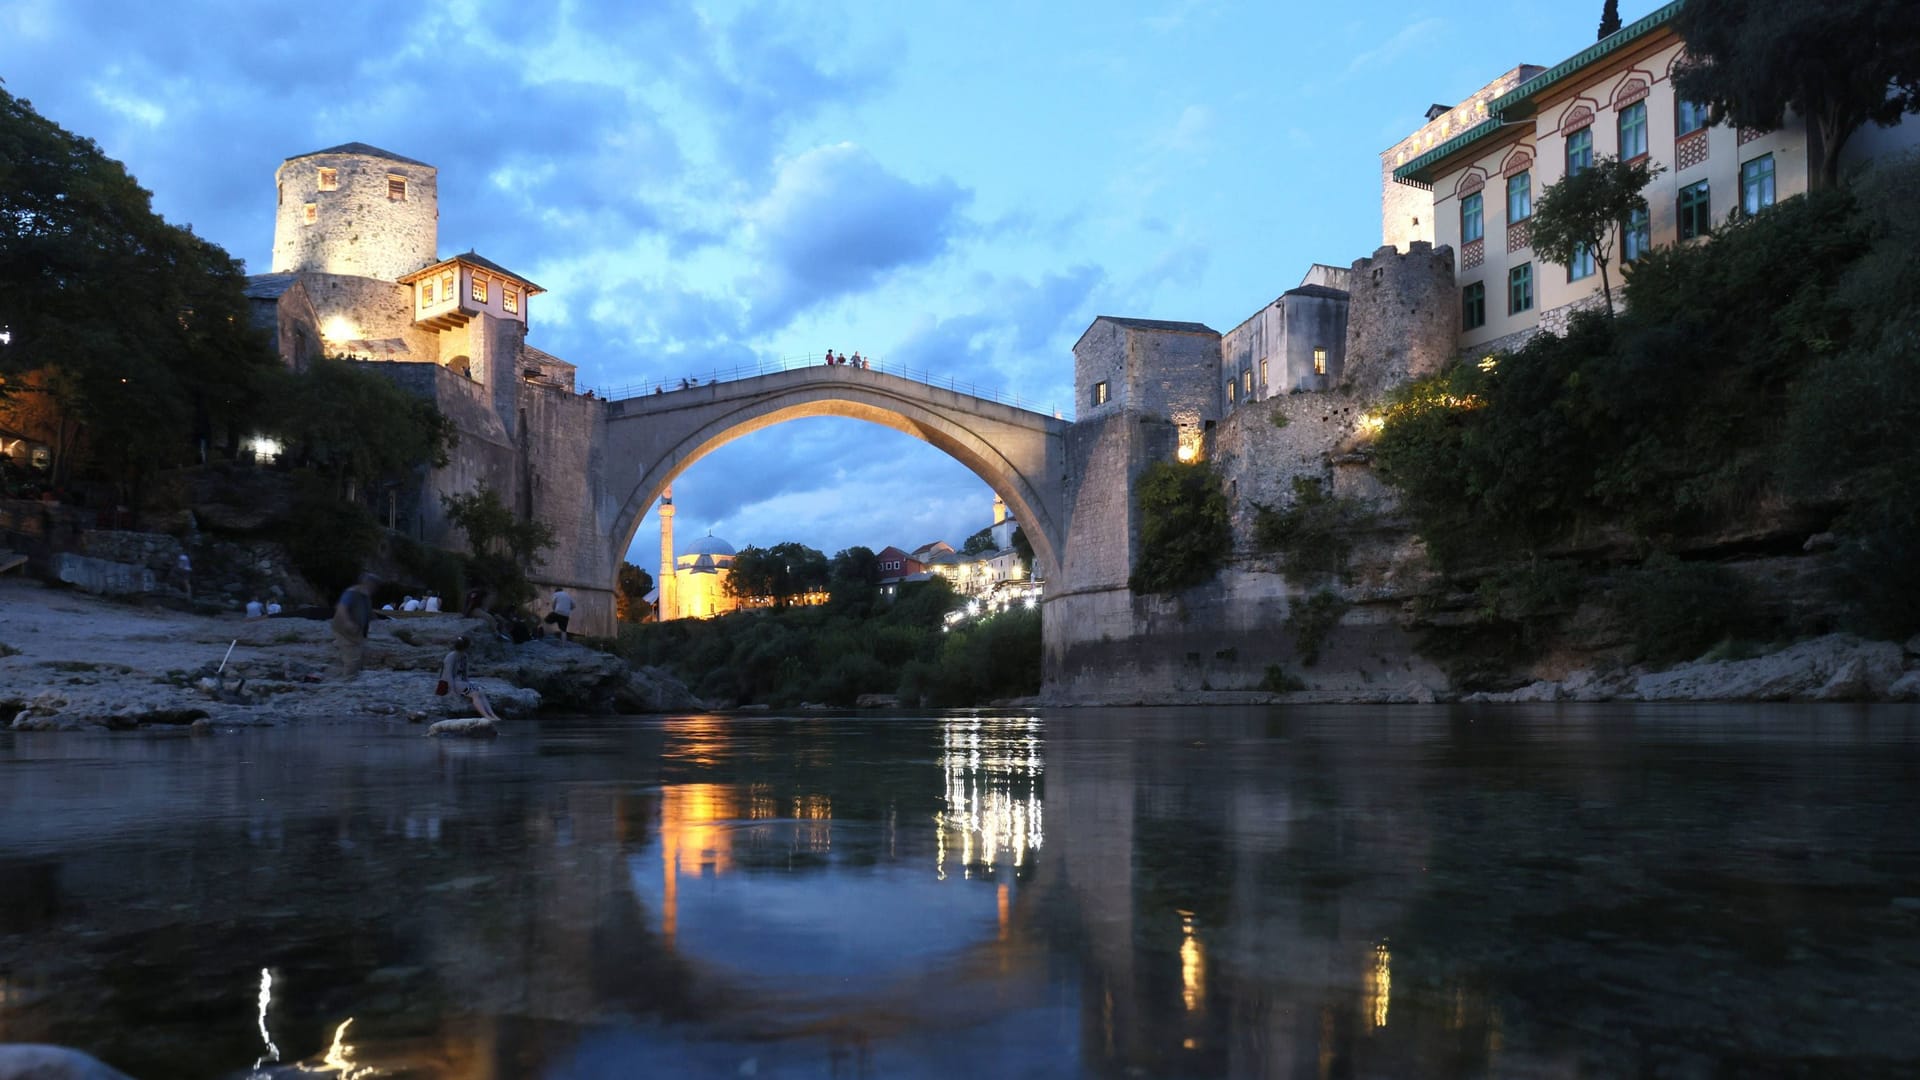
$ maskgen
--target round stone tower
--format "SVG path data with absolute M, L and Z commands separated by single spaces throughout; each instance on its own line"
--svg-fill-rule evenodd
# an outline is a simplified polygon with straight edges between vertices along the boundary
M 1385 245 L 1369 257 L 1353 262 L 1348 281 L 1349 300 L 1344 382 L 1364 391 L 1379 391 L 1437 371 L 1456 353 L 1462 307 L 1454 278 L 1452 249 L 1444 246 L 1437 249 L 1425 241 L 1411 241 L 1405 254 Z
M 435 262 L 437 250 L 437 170 L 432 166 L 362 143 L 351 143 L 286 159 L 276 172 L 278 202 L 272 264 L 274 273 L 309 272 L 357 276 L 389 281 Z

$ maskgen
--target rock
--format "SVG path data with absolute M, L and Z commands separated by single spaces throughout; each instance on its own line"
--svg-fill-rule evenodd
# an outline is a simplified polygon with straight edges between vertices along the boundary
M 1430 687 L 1422 683 L 1415 682 L 1408 684 L 1404 692 L 1405 699 L 1408 703 L 1421 704 L 1434 704 L 1437 699 L 1435 691 Z
M 623 695 L 632 674 L 629 665 L 619 657 L 571 644 L 547 642 L 532 642 L 512 649 L 504 663 L 492 669 L 516 685 L 537 690 L 548 708 L 574 712 L 605 713 L 616 710 L 615 702 Z
M 1916 634 L 1908 639 L 1904 644 L 1903 649 L 1906 655 L 1911 656 L 1920 656 L 1920 634 Z
M 1810 553 L 1834 550 L 1838 545 L 1838 540 L 1835 534 L 1829 531 L 1817 533 L 1809 536 L 1803 545 L 1803 551 Z
M 1889 642 L 1869 642 L 1847 635 L 1835 634 L 1802 642 L 1772 654 L 1748 660 L 1682 664 L 1663 672 L 1645 674 L 1634 680 L 1632 692 L 1645 701 L 1701 701 L 1724 700 L 1773 701 L 1801 698 L 1816 700 L 1868 699 L 1883 696 L 1902 672 L 1901 647 Z
M 431 737 L 448 736 L 471 738 L 496 738 L 498 733 L 492 721 L 479 717 L 466 717 L 438 721 L 428 727 L 427 735 Z
M 707 711 L 708 706 L 698 698 L 678 679 L 665 669 L 657 667 L 643 667 L 631 672 L 623 685 L 615 695 L 612 703 L 616 711 L 624 714 L 633 713 L 693 712 Z
M 897 708 L 901 702 L 897 694 L 862 694 L 857 697 L 855 704 L 857 708 L 866 709 L 875 708 Z
M 126 1075 L 79 1051 L 50 1045 L 21 1044 L 0 1047 L 0 1080 L 131 1080 Z
M 1884 696 L 1891 701 L 1920 701 L 1920 668 L 1905 673 L 1888 686 Z
M 207 735 L 213 733 L 214 726 L 212 721 L 208 718 L 203 716 L 192 721 L 188 728 L 194 735 Z

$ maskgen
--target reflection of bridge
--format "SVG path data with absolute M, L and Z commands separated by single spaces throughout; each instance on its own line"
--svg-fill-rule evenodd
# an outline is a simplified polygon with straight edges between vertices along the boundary
M 606 411 L 601 521 L 610 523 L 610 565 L 618 566 L 644 514 L 679 474 L 717 447 L 774 424 L 809 416 L 845 417 L 881 424 L 936 446 L 969 468 L 1006 502 L 1025 529 L 1043 577 L 1056 574 L 1064 543 L 1065 420 L 967 392 L 883 370 L 811 364 L 677 389 L 654 388 L 652 392 L 610 401 Z

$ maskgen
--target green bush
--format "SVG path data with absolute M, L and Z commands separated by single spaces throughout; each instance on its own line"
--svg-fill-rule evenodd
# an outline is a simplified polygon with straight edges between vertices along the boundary
M 1259 689 L 1278 693 L 1287 693 L 1301 691 L 1307 689 L 1307 683 L 1285 670 L 1281 665 L 1273 664 L 1266 667 L 1263 679 L 1259 685 Z
M 1344 575 L 1352 546 L 1352 532 L 1369 524 L 1371 516 L 1358 502 L 1333 496 L 1323 481 L 1311 476 L 1294 476 L 1292 483 L 1294 502 L 1282 510 L 1255 503 L 1255 543 L 1260 550 L 1280 555 L 1286 573 L 1303 578 L 1335 577 Z
M 1314 666 L 1327 639 L 1351 605 L 1337 594 L 1329 590 L 1322 590 L 1294 603 L 1284 624 L 1294 639 L 1295 648 L 1305 666 Z
M 1618 574 L 1611 599 L 1618 616 L 1632 629 L 1636 658 L 1651 662 L 1670 662 L 1694 659 L 1725 638 L 1764 640 L 1769 632 L 1747 597 L 1745 583 L 1739 576 L 1719 565 L 1681 562 L 1668 556 L 1655 556 L 1637 569 Z
M 1140 478 L 1136 493 L 1141 521 L 1141 549 L 1128 585 L 1136 593 L 1170 594 L 1212 580 L 1232 550 L 1228 505 L 1218 472 L 1205 462 L 1186 464 L 1162 461 L 1150 465 Z
M 297 497 L 280 529 L 280 538 L 295 568 L 326 597 L 334 597 L 358 580 L 377 551 L 383 531 L 370 512 L 358 504 L 329 497 L 312 486 Z

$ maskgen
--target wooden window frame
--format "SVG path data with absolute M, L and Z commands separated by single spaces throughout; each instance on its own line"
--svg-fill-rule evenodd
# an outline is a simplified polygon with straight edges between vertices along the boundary
M 1328 369 L 1328 348 L 1322 347 L 1313 347 L 1312 354 L 1313 371 L 1316 376 L 1326 376 Z
M 1620 108 L 1617 118 L 1618 157 L 1624 161 L 1633 161 L 1646 158 L 1650 152 L 1649 123 L 1645 101 L 1638 101 Z M 1627 151 L 1627 137 L 1629 129 L 1628 118 L 1637 114 L 1638 118 L 1637 124 L 1639 149 L 1630 155 Z
M 503 309 L 510 314 L 519 314 L 519 288 L 503 284 L 501 290 L 501 298 Z
M 1477 191 L 1460 199 L 1461 231 L 1462 244 L 1483 239 L 1485 232 L 1485 216 L 1483 192 Z
M 1471 330 L 1478 329 L 1486 325 L 1485 301 L 1485 282 L 1475 281 L 1462 287 L 1462 320 L 1463 330 Z
M 1533 310 L 1536 301 L 1531 261 L 1510 268 L 1508 272 L 1508 303 L 1510 316 Z M 1519 288 L 1525 288 L 1524 303 L 1516 303 Z
M 316 190 L 321 191 L 333 191 L 338 190 L 339 184 L 338 171 L 337 167 L 317 167 Z
M 1507 178 L 1507 203 L 1508 225 L 1531 219 L 1533 209 L 1531 194 L 1531 170 L 1525 169 Z M 1516 182 L 1525 199 L 1525 212 L 1517 216 L 1513 213 Z
M 1565 170 L 1563 175 L 1570 176 L 1591 167 L 1594 155 L 1592 129 L 1590 124 L 1566 133 L 1564 152 Z M 1584 135 L 1584 160 L 1577 170 L 1574 164 L 1574 151 L 1576 138 Z
M 469 295 L 473 301 L 483 304 L 488 303 L 488 280 L 486 276 L 478 273 L 471 275 Z
M 1678 238 L 1683 241 L 1694 239 L 1709 234 L 1712 224 L 1710 180 L 1703 179 L 1679 189 L 1676 195 L 1676 226 Z M 1697 191 L 1699 198 L 1690 198 Z
M 388 190 L 388 197 L 390 201 L 409 201 L 408 182 L 406 177 L 390 174 L 387 178 Z

